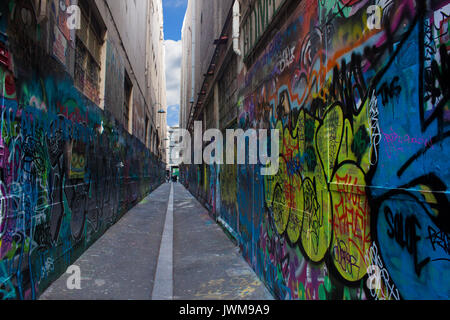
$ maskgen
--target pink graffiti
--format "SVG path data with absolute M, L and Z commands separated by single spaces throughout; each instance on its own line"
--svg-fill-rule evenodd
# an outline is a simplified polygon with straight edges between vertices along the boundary
M 387 144 L 386 153 L 387 157 L 390 159 L 400 153 L 405 151 L 405 148 L 410 147 L 416 145 L 427 147 L 434 149 L 434 145 L 432 143 L 431 138 L 413 137 L 407 134 L 402 136 L 395 132 L 391 127 L 390 129 L 391 133 L 386 133 L 381 130 L 382 136 L 382 140 Z

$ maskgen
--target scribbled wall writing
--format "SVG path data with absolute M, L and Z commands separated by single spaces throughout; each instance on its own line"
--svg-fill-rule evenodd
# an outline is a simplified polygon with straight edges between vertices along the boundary
M 110 113 L 103 111 L 76 89 L 63 61 L 54 55 L 53 47 L 46 51 L 45 47 L 46 39 L 32 11 L 28 12 L 30 1 L 1 1 L 0 6 L 0 105 L 1 109 L 0 128 L 0 298 L 5 299 L 36 299 L 49 284 L 60 276 L 78 257 L 131 207 L 162 183 L 164 171 L 162 164 L 136 137 L 129 135 Z M 22 17 L 28 17 L 26 28 L 22 24 Z
M 231 192 L 237 196 L 238 220 L 235 227 L 244 256 L 279 299 L 450 299 L 449 201 L 450 167 L 448 157 L 450 149 L 449 54 L 450 46 L 448 30 L 450 9 L 450 0 L 358 1 L 302 0 L 291 17 L 265 47 L 264 51 L 242 77 L 238 123 L 240 128 L 275 128 L 280 130 L 280 170 L 275 176 L 259 177 L 257 166 L 238 165 L 236 179 L 225 166 L 219 167 L 219 175 L 235 179 L 235 188 L 227 181 L 221 182 L 218 193 L 232 199 Z M 372 16 L 374 8 L 381 12 L 381 16 Z M 196 185 L 191 181 L 188 188 L 195 191 Z

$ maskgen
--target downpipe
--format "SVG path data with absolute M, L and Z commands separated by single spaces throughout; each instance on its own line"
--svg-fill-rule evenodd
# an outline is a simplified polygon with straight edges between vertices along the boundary
M 243 55 L 239 47 L 240 33 L 240 16 L 241 18 L 240 11 L 240 4 L 238 0 L 235 0 L 233 7 L 233 17 L 232 30 L 233 36 L 232 34 L 233 42 L 233 49 L 235 53 L 239 56 Z

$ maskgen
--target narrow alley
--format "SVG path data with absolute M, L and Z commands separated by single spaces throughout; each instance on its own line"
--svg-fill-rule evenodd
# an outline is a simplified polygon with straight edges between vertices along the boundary
M 81 269 L 81 289 L 70 290 L 67 284 L 71 274 L 65 273 L 41 295 L 40 300 L 203 300 L 273 300 L 272 296 L 240 254 L 239 250 L 192 195 L 179 183 L 165 183 L 130 211 L 73 264 Z
M 232 301 L 246 317 L 252 300 L 263 300 L 267 305 L 295 301 L 295 308 L 303 308 L 305 301 L 450 300 L 450 0 L 0 0 L 0 301 L 146 300 L 171 303 Z

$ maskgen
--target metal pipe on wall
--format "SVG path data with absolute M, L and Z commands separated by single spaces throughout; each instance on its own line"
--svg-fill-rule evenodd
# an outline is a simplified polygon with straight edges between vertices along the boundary
M 233 49 L 235 53 L 239 56 L 243 55 L 239 47 L 240 33 L 240 4 L 238 0 L 234 1 L 233 10 L 233 19 L 232 30 L 233 36 L 232 34 L 233 40 Z

